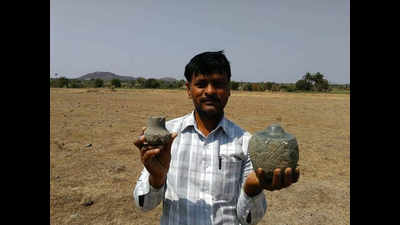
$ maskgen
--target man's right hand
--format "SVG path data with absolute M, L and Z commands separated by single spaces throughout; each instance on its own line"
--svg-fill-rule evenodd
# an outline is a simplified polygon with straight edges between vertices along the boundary
M 151 185 L 155 188 L 159 188 L 164 185 L 167 173 L 169 168 L 171 157 L 171 146 L 173 141 L 177 135 L 176 133 L 171 133 L 171 140 L 167 144 L 158 146 L 152 146 L 148 145 L 145 139 L 144 134 L 146 127 L 143 127 L 142 132 L 138 139 L 134 142 L 135 146 L 139 149 L 142 163 L 150 174 L 149 181 Z

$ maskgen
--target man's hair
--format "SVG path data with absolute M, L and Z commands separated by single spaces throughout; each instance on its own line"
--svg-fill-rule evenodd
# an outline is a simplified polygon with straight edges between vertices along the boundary
M 191 83 L 192 75 L 196 76 L 200 74 L 206 75 L 210 75 L 214 73 L 218 73 L 227 76 L 229 82 L 230 81 L 231 75 L 230 63 L 225 56 L 223 50 L 219 51 L 213 52 L 204 52 L 197 55 L 193 57 L 187 65 L 186 64 L 184 75 L 187 81 Z

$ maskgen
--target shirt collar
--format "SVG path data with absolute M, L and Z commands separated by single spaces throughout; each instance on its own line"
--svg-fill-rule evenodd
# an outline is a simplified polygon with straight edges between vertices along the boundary
M 194 112 L 193 110 L 183 121 L 182 123 L 181 132 L 182 132 L 188 127 L 192 126 L 198 129 L 195 119 Z M 219 123 L 218 124 L 215 130 L 221 128 L 226 135 L 230 137 L 233 137 L 232 130 L 230 129 L 229 128 L 230 121 L 223 116 L 223 117 Z

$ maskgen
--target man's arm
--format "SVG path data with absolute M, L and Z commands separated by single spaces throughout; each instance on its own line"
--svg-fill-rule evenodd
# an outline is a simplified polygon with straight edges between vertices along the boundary
M 141 136 L 134 142 L 140 153 L 140 159 L 144 166 L 133 193 L 136 206 L 137 206 L 144 211 L 150 210 L 156 207 L 160 203 L 164 193 L 167 172 L 168 172 L 171 156 L 171 146 L 173 141 L 177 135 L 176 133 L 172 133 L 170 142 L 163 146 L 148 146 L 144 136 L 145 126 L 142 130 Z
M 248 177 L 253 170 L 249 155 L 247 159 L 242 167 L 242 176 L 241 189 L 238 200 L 237 205 L 237 215 L 239 220 L 242 225 L 253 225 L 258 223 L 262 219 L 266 212 L 267 208 L 267 204 L 264 193 L 263 193 L 262 189 L 253 188 L 249 188 L 246 194 L 245 187 L 245 183 Z
M 264 180 L 265 172 L 259 167 L 255 172 L 251 163 L 249 155 L 247 151 L 248 146 L 248 142 L 251 136 L 245 135 L 243 137 L 243 150 L 247 157 L 246 161 L 242 167 L 242 187 L 237 206 L 237 214 L 242 225 L 253 224 L 257 224 L 265 214 L 267 208 L 267 204 L 263 193 L 263 189 L 271 191 L 278 190 L 289 187 L 292 184 L 298 181 L 300 174 L 299 167 L 292 171 L 292 168 L 285 168 L 282 172 L 280 168 L 274 168 L 272 180 Z
M 163 198 L 165 184 L 163 185 L 159 188 L 155 188 L 151 185 L 149 181 L 149 177 L 150 175 L 148 171 L 144 168 L 141 173 L 134 190 L 133 193 L 135 204 L 137 207 L 144 211 L 148 211 L 158 206 Z

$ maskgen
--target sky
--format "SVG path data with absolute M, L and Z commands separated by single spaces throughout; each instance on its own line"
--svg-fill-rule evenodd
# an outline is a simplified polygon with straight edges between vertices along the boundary
M 165 1 L 139 0 L 50 0 L 50 76 L 54 77 L 57 72 L 58 77 L 76 78 L 86 74 L 98 71 L 109 72 L 124 76 L 152 78 L 172 77 L 176 79 L 184 79 L 184 68 L 191 58 L 202 52 L 223 50 L 231 65 L 232 76 L 230 80 L 248 82 L 266 82 L 293 83 L 300 79 L 308 72 L 312 73 L 321 72 L 330 83 L 344 84 L 350 82 L 350 4 L 348 0 L 269 0 L 259 1 L 221 0 L 217 1 L 173 0 Z

